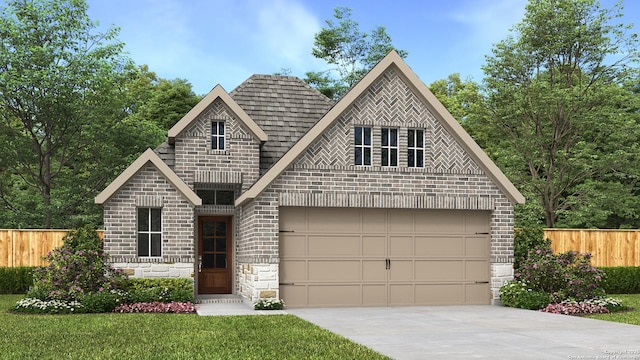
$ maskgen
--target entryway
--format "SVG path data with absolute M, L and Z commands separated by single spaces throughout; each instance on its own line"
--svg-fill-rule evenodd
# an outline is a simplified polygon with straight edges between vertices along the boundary
M 198 218 L 198 294 L 230 294 L 232 290 L 232 220 L 232 216 L 207 216 Z

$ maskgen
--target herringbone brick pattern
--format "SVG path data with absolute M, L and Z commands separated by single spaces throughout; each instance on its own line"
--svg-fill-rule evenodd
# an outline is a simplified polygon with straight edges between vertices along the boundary
M 227 126 L 226 130 L 227 132 L 227 137 L 240 138 L 246 138 L 250 136 L 248 132 L 236 121 L 232 121 L 234 119 L 222 101 L 218 100 L 211 105 L 207 111 L 200 116 L 200 118 L 193 122 L 192 126 L 188 128 L 185 134 L 186 137 L 205 138 L 209 136 L 210 127 L 209 124 L 211 120 L 222 120 L 226 122 Z
M 386 72 L 357 100 L 336 121 L 316 142 L 309 147 L 303 157 L 297 162 L 297 166 L 306 167 L 349 166 L 353 164 L 352 157 L 353 138 L 352 129 L 354 125 L 361 125 L 377 127 L 394 127 L 400 129 L 400 157 L 407 152 L 403 147 L 406 143 L 406 128 L 424 128 L 426 137 L 425 160 L 425 171 L 434 173 L 477 174 L 483 173 L 479 167 L 433 115 L 422 101 L 403 81 L 394 70 L 390 69 Z M 374 150 L 372 166 L 381 166 L 379 151 Z M 406 166 L 406 159 L 401 159 L 399 166 Z M 379 139 L 373 139 L 374 148 Z M 374 130 L 374 134 L 380 133 Z

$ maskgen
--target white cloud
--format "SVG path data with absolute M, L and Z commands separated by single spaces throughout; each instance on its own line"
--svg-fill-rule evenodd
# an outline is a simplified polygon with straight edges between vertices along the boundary
M 473 43 L 480 44 L 494 44 L 505 38 L 508 34 L 510 29 L 523 18 L 526 0 L 486 0 L 484 1 L 473 1 L 460 8 L 456 9 L 449 14 L 450 18 L 461 26 L 467 27 L 469 36 Z

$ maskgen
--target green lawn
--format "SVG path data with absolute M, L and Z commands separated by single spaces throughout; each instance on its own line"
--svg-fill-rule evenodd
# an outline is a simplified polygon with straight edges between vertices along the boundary
M 388 359 L 378 353 L 291 315 L 251 316 L 207 316 L 168 314 L 97 314 L 75 315 L 19 315 L 6 312 L 22 295 L 0 295 L 0 359 L 250 359 Z
M 590 315 L 586 317 L 609 321 L 625 323 L 636 325 L 640 325 L 640 294 L 614 294 L 612 295 L 608 295 L 609 297 L 616 298 L 622 301 L 625 306 L 632 308 L 633 309 L 629 311 L 619 312 L 608 314 L 604 314 Z

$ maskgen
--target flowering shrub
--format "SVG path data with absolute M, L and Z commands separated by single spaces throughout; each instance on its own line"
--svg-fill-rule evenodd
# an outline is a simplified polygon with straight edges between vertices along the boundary
M 94 229 L 86 227 L 68 233 L 63 239 L 63 245 L 49 253 L 45 258 L 49 262 L 48 266 L 35 269 L 33 274 L 34 284 L 28 295 L 32 297 L 37 297 L 43 300 L 65 300 L 69 301 L 80 300 L 88 294 L 108 291 L 117 288 L 118 282 L 122 281 L 125 277 L 120 271 L 113 268 L 107 262 L 108 255 L 102 251 L 101 242 Z
M 544 248 L 530 251 L 528 258 L 524 261 L 514 275 L 515 280 L 525 283 L 527 287 L 535 291 L 543 292 L 551 295 L 553 302 L 561 302 L 568 299 L 579 301 L 591 298 L 601 297 L 605 294 L 601 284 L 604 272 L 590 265 L 591 254 L 580 254 L 573 251 L 555 255 L 549 247 Z
M 190 302 L 172 302 L 168 303 L 154 302 L 139 302 L 137 303 L 120 305 L 113 310 L 113 312 L 124 313 L 181 313 L 179 314 L 195 313 L 197 309 L 197 306 Z
M 25 298 L 20 300 L 19 300 L 13 310 L 24 313 L 51 314 L 67 314 L 84 312 L 83 306 L 79 301 L 49 300 L 45 301 L 34 298 Z
M 259 301 L 254 304 L 254 309 L 257 310 L 282 310 L 284 307 L 284 300 L 274 299 L 260 299 Z
M 611 298 L 600 298 L 596 299 L 591 299 L 579 302 L 571 300 L 566 300 L 560 303 L 549 304 L 547 307 L 540 311 L 544 312 L 569 315 L 580 315 L 595 314 L 608 313 L 612 311 L 619 310 L 624 308 L 619 300 Z
M 510 307 L 520 308 L 534 310 L 542 309 L 550 303 L 551 299 L 549 294 L 542 292 L 533 290 L 527 286 L 524 282 L 518 281 L 511 281 L 500 288 L 500 298 L 503 305 Z

